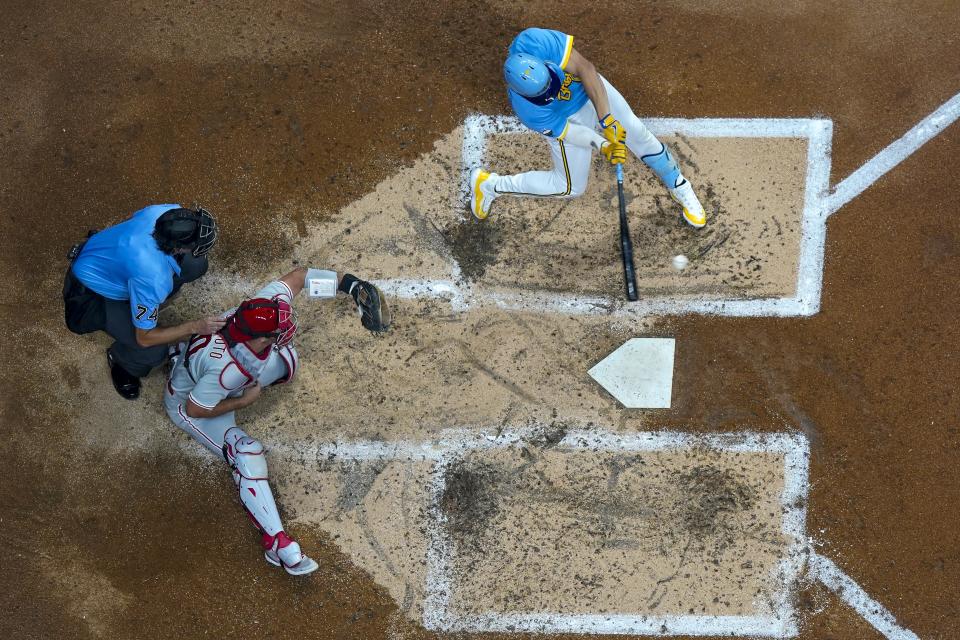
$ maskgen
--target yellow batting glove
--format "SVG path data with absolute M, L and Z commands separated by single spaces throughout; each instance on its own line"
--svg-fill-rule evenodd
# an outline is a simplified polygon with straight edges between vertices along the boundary
M 623 143 L 617 142 L 606 142 L 601 147 L 601 151 L 612 165 L 615 165 L 624 163 L 626 158 L 626 147 Z
M 626 138 L 626 132 L 621 123 L 610 114 L 608 114 L 599 120 L 600 127 L 605 138 L 612 143 L 624 143 Z

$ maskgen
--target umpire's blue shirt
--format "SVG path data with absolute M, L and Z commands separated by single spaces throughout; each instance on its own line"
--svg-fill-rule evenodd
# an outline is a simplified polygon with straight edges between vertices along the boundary
M 168 210 L 181 207 L 177 204 L 151 205 L 136 212 L 126 221 L 97 233 L 88 240 L 72 267 L 74 275 L 88 288 L 106 298 L 114 300 L 129 300 L 134 327 L 148 330 L 156 327 L 160 304 L 172 293 L 174 275 L 180 275 L 180 267 L 173 256 L 161 252 L 152 236 L 156 220 Z

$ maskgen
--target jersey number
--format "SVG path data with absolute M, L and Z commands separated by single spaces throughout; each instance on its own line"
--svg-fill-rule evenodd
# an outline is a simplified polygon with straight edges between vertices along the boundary
M 188 357 L 193 355 L 208 345 L 212 338 L 210 335 L 197 335 L 189 342 L 187 352 L 188 350 Z
M 136 319 L 141 321 L 148 310 L 145 306 L 138 304 L 137 307 Z M 149 315 L 148 319 L 152 321 L 156 321 L 158 319 L 159 307 L 155 307 Z
M 191 340 L 187 346 L 187 358 L 202 350 L 210 343 L 213 338 L 213 335 L 197 335 Z M 222 348 L 215 348 L 211 350 L 208 356 L 214 359 L 222 359 L 225 350 L 225 346 Z

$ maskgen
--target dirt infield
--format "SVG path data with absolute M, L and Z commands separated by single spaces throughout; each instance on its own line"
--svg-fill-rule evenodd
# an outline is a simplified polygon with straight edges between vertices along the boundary
M 640 476 L 636 457 L 604 453 L 578 459 L 551 447 L 550 431 L 792 433 L 810 446 L 810 495 L 804 505 L 815 550 L 831 559 L 920 638 L 954 638 L 960 629 L 960 552 L 956 359 L 951 337 L 960 295 L 960 223 L 949 211 L 956 188 L 957 124 L 947 129 L 829 219 L 821 311 L 811 318 L 627 317 L 504 311 L 491 304 L 458 310 L 445 298 L 396 299 L 396 329 L 380 340 L 363 332 L 344 300 L 301 306 L 303 370 L 296 386 L 271 390 L 241 420 L 268 445 L 283 513 L 322 569 L 308 580 L 293 580 L 265 565 L 224 469 L 167 421 L 160 410 L 161 375 L 148 377 L 141 402 L 124 402 L 109 387 L 101 337 L 75 337 L 63 329 L 59 297 L 66 248 L 90 228 L 104 227 L 150 202 L 201 202 L 216 213 L 223 227 L 211 274 L 163 313 L 168 321 L 202 308 L 219 309 L 296 260 L 382 278 L 447 277 L 454 263 L 476 287 L 612 295 L 618 291 L 616 239 L 594 223 L 615 197 L 599 164 L 582 199 L 565 204 L 504 200 L 483 227 L 436 203 L 456 197 L 458 132 L 468 114 L 506 112 L 498 61 L 514 32 L 535 24 L 565 29 L 643 117 L 826 118 L 833 121 L 832 181 L 835 185 L 959 90 L 955 51 L 960 19 L 955 3 L 674 2 L 592 8 L 578 3 L 409 3 L 403 7 L 318 2 L 122 3 L 102 1 L 25 3 L 7 7 L 0 33 L 0 208 L 3 227 L 2 431 L 7 475 L 0 488 L 2 638 L 190 638 L 199 637 L 396 638 L 463 637 L 426 631 L 420 624 L 430 564 L 419 549 L 429 547 L 433 459 L 358 462 L 317 454 L 337 442 L 434 442 L 447 427 L 498 437 L 512 428 L 549 430 L 521 447 L 471 453 L 442 480 L 463 492 L 434 504 L 462 553 L 448 557 L 459 587 L 447 604 L 460 616 L 554 609 L 554 613 L 627 612 L 743 613 L 756 604 L 748 590 L 769 593 L 767 567 L 781 551 L 773 464 L 742 465 L 695 452 L 658 480 Z M 714 220 L 701 234 L 684 227 L 639 162 L 630 164 L 631 217 L 645 295 L 779 296 L 791 293 L 805 143 L 797 139 L 731 144 L 730 140 L 674 140 L 684 165 L 697 173 Z M 672 410 L 622 411 L 585 373 L 608 352 L 634 335 L 677 338 Z M 806 582 L 793 595 L 799 638 L 877 638 L 877 632 L 828 589 Z M 736 534 L 727 544 L 710 532 L 677 578 L 649 558 L 675 558 L 684 533 L 699 526 L 691 504 Z M 517 136 L 491 140 L 490 157 L 505 169 L 536 162 L 535 141 Z M 692 267 L 679 276 L 668 265 L 676 252 L 691 256 Z M 606 569 L 623 562 L 646 569 L 629 578 Z
M 635 261 L 640 295 L 646 298 L 679 297 L 713 298 L 786 297 L 795 292 L 806 161 L 806 141 L 794 139 L 695 139 L 665 136 L 661 139 L 675 150 L 686 175 L 699 186 L 709 215 L 715 222 L 699 234 L 684 224 L 675 205 L 652 173 L 631 166 L 625 181 L 629 211 L 640 213 L 631 218 L 631 234 L 637 247 Z M 590 179 L 594 198 L 562 202 L 501 197 L 494 206 L 495 224 L 486 231 L 489 250 L 473 259 L 484 265 L 481 281 L 490 286 L 618 297 L 623 286 L 613 214 L 617 211 L 616 184 L 597 156 Z M 549 167 L 549 154 L 535 135 L 492 136 L 485 159 L 486 165 L 506 174 Z M 690 267 L 680 274 L 671 266 L 671 257 L 681 253 L 691 259 Z
M 702 615 L 751 614 L 760 599 L 773 598 L 772 571 L 786 544 L 779 527 L 781 482 L 773 456 L 730 456 L 682 453 L 622 455 L 606 453 L 576 454 L 548 450 L 538 455 L 524 450 L 470 456 L 450 468 L 444 507 L 457 554 L 451 561 L 451 608 L 461 616 L 482 613 L 566 612 L 572 614 L 686 614 L 689 608 Z M 750 539 L 739 535 L 746 528 L 753 530 Z
M 804 546 L 789 514 L 803 507 L 794 495 L 794 441 L 775 438 L 753 450 L 737 450 L 739 437 L 720 442 L 649 437 L 646 447 L 626 451 L 617 435 L 578 445 L 578 437 L 556 425 L 549 429 L 473 441 L 462 432 L 444 431 L 440 441 L 456 442 L 449 458 L 422 458 L 425 451 L 406 441 L 339 445 L 318 449 L 303 442 L 276 446 L 272 455 L 283 467 L 304 469 L 281 483 L 287 508 L 293 509 L 299 522 L 317 525 L 389 592 L 410 620 L 437 620 L 453 628 L 491 628 L 495 621 L 512 616 L 525 628 L 542 632 L 581 616 L 625 616 L 634 621 L 646 616 L 748 616 L 771 611 L 793 585 L 798 549 Z M 562 611 L 564 620 L 548 618 Z

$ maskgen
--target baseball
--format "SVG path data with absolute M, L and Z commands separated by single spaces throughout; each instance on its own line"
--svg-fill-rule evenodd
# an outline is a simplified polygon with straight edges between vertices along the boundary
M 678 270 L 683 270 L 688 265 L 689 261 L 686 256 L 681 254 L 673 257 L 672 262 L 673 267 Z

